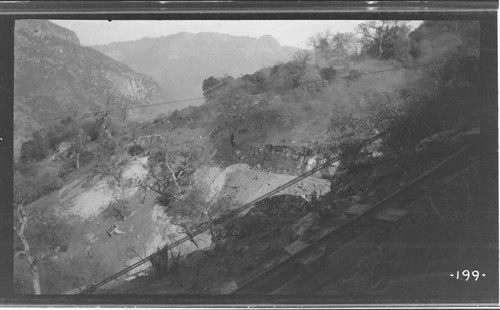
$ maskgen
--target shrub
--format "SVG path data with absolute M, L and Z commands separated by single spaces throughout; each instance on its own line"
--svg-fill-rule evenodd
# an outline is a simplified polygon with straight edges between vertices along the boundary
M 346 78 L 352 81 L 358 80 L 360 77 L 360 72 L 354 69 L 348 71 L 349 75 Z
M 175 110 L 168 118 L 174 127 L 180 127 L 184 126 L 187 122 L 187 119 L 177 110 Z
M 47 157 L 49 153 L 49 148 L 48 141 L 45 141 L 39 132 L 35 132 L 32 139 L 23 143 L 21 147 L 20 154 L 20 162 L 26 162 L 33 161 L 37 162 Z
M 76 127 L 71 125 L 71 123 L 65 125 L 61 124 L 57 124 L 50 127 L 47 131 L 45 138 L 48 140 L 49 148 L 55 151 L 61 143 L 65 141 L 69 141 L 72 136 L 76 135 Z
M 128 149 L 128 153 L 132 156 L 134 156 L 142 154 L 144 152 L 144 148 L 140 145 L 135 144 Z
M 326 80 L 329 81 L 333 80 L 336 76 L 337 74 L 337 70 L 336 70 L 332 67 L 327 67 L 329 68 L 324 68 L 319 71 L 321 77 Z
M 101 129 L 101 123 L 97 120 L 93 121 L 87 122 L 82 126 L 83 128 L 84 133 L 90 137 L 90 141 L 94 141 L 98 139 Z
M 23 161 L 19 161 L 19 162 L 15 164 L 15 170 L 19 171 L 23 176 L 32 176 L 36 175 L 37 171 L 36 164 L 32 161 L 26 161 L 28 162 Z
M 33 174 L 28 176 L 24 176 L 18 175 L 15 179 L 15 188 L 20 191 L 20 193 L 23 198 L 25 204 L 28 204 L 59 189 L 62 187 L 63 183 L 60 178 L 51 176 L 47 174 L 41 176 L 39 175 Z
M 107 208 L 103 211 L 103 216 L 106 218 L 110 218 L 112 217 L 117 219 L 118 220 L 125 220 L 127 216 L 129 216 L 131 212 L 129 205 L 126 200 L 122 199 L 116 201 L 109 204 Z
M 165 114 L 162 113 L 160 114 L 153 120 L 153 124 L 164 123 L 166 117 Z
M 69 245 L 69 240 L 73 231 L 73 227 L 55 214 L 49 213 L 48 206 L 40 206 L 40 205 L 29 211 L 28 218 L 28 224 L 26 227 L 25 235 L 30 245 L 31 250 L 34 255 L 44 253 L 49 250 L 55 250 L 58 246 L 61 251 L 66 251 Z
M 58 176 L 61 178 L 63 178 L 67 177 L 67 175 L 76 169 L 75 165 L 73 160 L 66 160 L 60 167 L 58 172 Z
M 175 196 L 169 193 L 167 193 L 162 195 L 161 195 L 156 198 L 155 201 L 158 204 L 165 207 L 169 207 L 174 201 L 175 203 Z

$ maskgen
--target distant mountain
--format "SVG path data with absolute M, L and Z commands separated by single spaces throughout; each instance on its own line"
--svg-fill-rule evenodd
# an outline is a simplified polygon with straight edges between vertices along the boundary
M 91 48 L 81 46 L 78 38 L 74 32 L 47 21 L 39 20 L 18 20 L 15 27 L 14 119 L 15 125 L 15 153 L 19 150 L 21 143 L 30 137 L 31 131 L 47 124 L 40 124 L 32 120 L 51 118 L 76 112 L 80 113 L 103 110 L 107 102 L 112 101 L 120 106 L 141 105 L 150 103 L 161 96 L 161 89 L 151 77 L 136 72 L 126 65 L 115 60 Z M 136 109 L 129 113 L 140 113 Z
M 173 99 L 184 99 L 202 96 L 202 81 L 211 76 L 219 76 L 226 74 L 236 77 L 248 73 L 252 73 L 264 67 L 290 60 L 299 49 L 281 46 L 270 34 L 257 38 L 235 36 L 217 33 L 199 33 L 195 34 L 183 32 L 178 34 L 155 38 L 144 38 L 139 40 L 114 43 L 92 47 L 114 59 L 125 63 L 135 70 L 153 77 L 168 94 Z

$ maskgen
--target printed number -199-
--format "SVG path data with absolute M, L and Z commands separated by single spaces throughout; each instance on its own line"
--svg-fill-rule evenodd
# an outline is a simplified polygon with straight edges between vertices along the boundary
M 482 276 L 483 276 L 484 278 L 485 274 L 479 274 L 481 273 L 477 270 L 470 271 L 466 269 L 462 271 L 456 271 L 456 279 L 460 279 L 460 277 L 464 278 L 467 281 L 474 279 L 474 281 L 478 281 L 479 277 Z

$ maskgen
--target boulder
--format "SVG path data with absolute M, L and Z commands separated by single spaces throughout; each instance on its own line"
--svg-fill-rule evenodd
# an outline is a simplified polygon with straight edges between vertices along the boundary
M 315 166 L 316 168 L 317 162 L 317 157 L 315 156 L 308 158 L 307 163 L 305 169 L 306 172 L 312 170 Z
M 96 235 L 94 233 L 90 232 L 86 234 L 85 237 L 86 241 L 89 242 L 94 239 Z
M 217 289 L 220 294 L 229 294 L 236 290 L 238 287 L 236 281 L 232 280 L 221 284 L 217 287 Z

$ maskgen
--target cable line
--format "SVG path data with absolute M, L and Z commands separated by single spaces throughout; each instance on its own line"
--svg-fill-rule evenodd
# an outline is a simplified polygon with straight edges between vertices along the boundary
M 203 97 L 194 97 L 192 98 L 175 100 L 159 103 L 150 104 L 138 106 L 134 106 L 90 112 L 78 114 L 61 116 L 52 118 L 43 119 L 35 120 L 28 122 L 18 122 L 22 124 L 29 123 L 50 121 L 75 117 L 82 116 L 86 116 L 84 117 L 106 113 L 126 110 L 133 109 L 144 108 L 163 105 L 168 104 L 192 101 L 206 99 Z M 352 74 L 345 75 L 331 78 L 330 80 L 333 80 L 345 78 L 355 77 L 372 74 L 408 69 L 425 66 L 437 64 L 442 64 L 446 62 L 436 62 L 434 63 L 429 63 L 410 66 L 404 66 L 400 67 L 381 70 Z M 301 82 L 301 84 L 305 84 L 317 82 L 326 81 L 326 80 L 322 78 L 315 79 Z M 226 80 L 222 82 L 213 86 L 204 92 L 207 92 L 230 80 Z
M 376 135 L 359 143 L 340 154 L 322 164 L 274 189 L 265 194 L 242 206 L 217 219 L 200 224 L 200 226 L 187 236 L 180 239 L 167 246 L 160 251 L 152 254 L 151 255 L 113 275 L 84 290 L 79 294 L 90 294 L 98 288 L 119 277 L 125 274 L 139 266 L 150 261 L 153 258 L 159 255 L 161 251 L 170 250 L 215 226 L 222 224 L 235 217 L 244 210 L 248 209 L 263 200 L 310 176 L 337 161 L 347 154 L 358 151 L 363 147 L 386 135 L 390 131 L 384 131 Z M 424 173 L 417 178 L 419 180 L 429 175 L 433 171 L 442 166 L 446 162 L 468 149 L 470 147 L 465 147 L 448 158 L 444 161 L 436 165 L 430 170 Z M 395 192 L 385 198 L 377 204 L 380 204 L 389 199 L 397 193 Z M 408 184 L 405 188 L 409 188 Z M 399 193 L 401 189 L 396 192 Z
M 95 115 L 103 113 L 114 112 L 123 110 L 140 108 L 156 106 L 167 104 L 192 101 L 197 100 L 204 99 L 204 97 L 196 97 L 187 99 L 170 101 L 166 102 L 139 106 L 128 107 L 116 109 L 78 114 L 71 116 L 70 115 L 48 119 L 44 119 L 36 121 L 26 122 L 27 124 L 35 122 L 40 122 L 52 120 L 65 119 L 72 117 L 85 116 L 79 119 L 82 119 L 91 115 Z M 362 73 L 351 74 L 332 78 L 329 81 L 333 80 L 353 77 L 357 77 L 365 75 L 387 72 L 426 66 L 438 64 L 445 64 L 444 60 L 443 62 L 439 62 L 422 64 L 405 67 L 400 67 Z M 60 133 L 53 137 L 46 139 L 44 139 L 27 150 L 31 151 L 39 145 L 54 138 L 62 136 L 66 132 L 72 129 L 68 129 Z M 302 84 L 306 84 L 324 81 L 327 81 L 323 78 L 311 80 L 302 82 Z M 213 86 L 204 91 L 207 92 L 229 81 L 230 80 L 226 80 Z M 219 97 L 216 94 L 215 98 Z
M 90 115 L 96 115 L 100 113 L 105 113 L 112 112 L 121 111 L 128 108 L 121 108 L 117 109 L 102 111 L 92 112 L 90 113 L 76 114 L 72 116 L 61 117 L 50 119 L 46 120 L 52 120 L 72 118 L 79 120 L 83 119 Z M 74 128 L 69 128 L 62 131 L 52 137 L 44 139 L 28 148 L 27 151 L 31 151 L 43 143 L 62 136 Z M 190 101 L 199 99 L 201 98 L 193 98 L 189 99 L 172 101 L 168 102 L 169 103 Z M 213 86 L 206 90 L 208 91 L 217 87 L 229 81 L 227 80 L 219 83 Z M 131 109 L 135 108 L 139 108 L 151 106 L 159 105 L 161 104 L 152 104 L 150 105 L 127 107 Z M 127 129 L 123 132 L 117 135 L 121 135 L 126 132 L 130 130 L 139 127 L 134 125 L 134 127 Z M 141 122 L 140 125 L 144 124 L 144 122 Z M 36 121 L 34 121 L 26 123 L 32 123 Z M 80 118 L 79 116 L 85 116 Z M 167 103 L 160 103 L 165 104 Z
M 73 116 L 69 115 L 51 118 L 37 120 L 31 121 L 34 122 L 42 122 L 51 121 L 70 118 L 70 117 L 85 116 L 79 119 L 82 119 L 92 115 L 96 116 L 100 114 L 120 111 L 134 109 L 149 107 L 175 103 L 185 102 L 197 100 L 204 99 L 203 97 L 195 97 L 197 98 L 192 98 L 180 100 L 176 100 L 159 103 L 143 105 L 139 106 L 133 106 L 121 108 L 111 109 L 92 112 L 85 113 L 74 115 Z
M 238 208 L 225 215 L 218 219 L 201 224 L 194 232 L 190 233 L 190 236 L 186 236 L 176 241 L 161 250 L 164 251 L 168 251 L 179 245 L 204 232 L 216 225 L 219 225 L 229 220 L 245 210 L 253 206 L 257 203 L 275 194 L 300 181 L 308 177 L 333 163 L 341 158 L 343 154 L 341 154 L 331 159 L 290 181 Z M 143 259 L 132 265 L 113 275 L 84 290 L 79 294 L 90 294 L 98 288 L 119 277 L 125 274 L 139 266 L 150 261 L 153 258 L 159 255 L 161 251 L 153 254 Z M 376 140 L 387 133 L 383 132 L 376 135 L 368 139 L 357 145 L 354 149 L 358 149 Z

